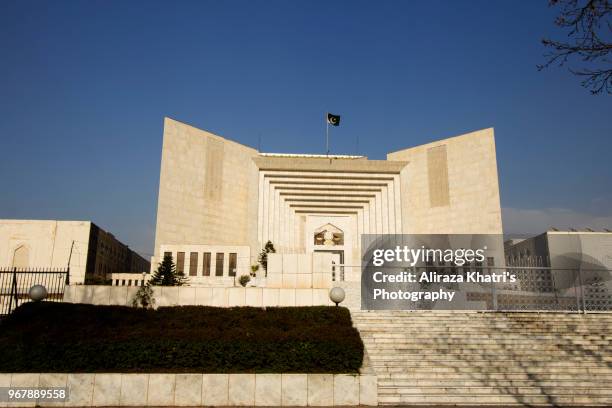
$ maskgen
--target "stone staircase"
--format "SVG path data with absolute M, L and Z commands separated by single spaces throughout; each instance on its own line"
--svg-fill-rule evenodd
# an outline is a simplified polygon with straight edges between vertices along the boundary
M 372 366 L 378 377 L 379 405 L 595 405 L 612 406 L 612 314 L 510 313 L 375 311 L 362 311 L 350 306 L 354 322 L 361 334 Z

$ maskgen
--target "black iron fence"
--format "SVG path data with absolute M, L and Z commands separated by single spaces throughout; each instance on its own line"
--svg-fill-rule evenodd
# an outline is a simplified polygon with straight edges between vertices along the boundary
M 29 292 L 30 288 L 35 285 L 41 285 L 45 287 L 47 291 L 46 301 L 54 301 L 59 302 L 63 300 L 65 286 L 69 283 L 69 268 L 6 268 L 0 270 L 0 317 L 10 314 L 15 308 L 24 303 L 30 301 Z

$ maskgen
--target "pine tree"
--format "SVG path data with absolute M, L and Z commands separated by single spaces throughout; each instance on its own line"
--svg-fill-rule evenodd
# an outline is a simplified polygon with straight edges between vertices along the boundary
M 181 286 L 188 283 L 188 278 L 181 272 L 177 272 L 171 255 L 165 255 L 162 262 L 158 264 L 158 268 L 154 273 L 149 283 L 155 286 Z

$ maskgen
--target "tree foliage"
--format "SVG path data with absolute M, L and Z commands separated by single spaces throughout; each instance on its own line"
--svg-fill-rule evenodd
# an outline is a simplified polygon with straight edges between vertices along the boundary
M 555 24 L 564 30 L 568 31 L 566 41 L 559 41 L 546 38 L 541 41 L 548 51 L 545 55 L 547 60 L 544 64 L 537 66 L 539 70 L 555 65 L 562 66 L 572 60 L 574 67 L 569 69 L 572 73 L 581 78 L 581 84 L 593 94 L 612 93 L 612 61 L 610 57 L 612 50 L 612 0 L 550 0 L 550 6 L 560 7 L 560 15 L 555 19 Z
M 189 281 L 181 271 L 177 271 L 171 255 L 165 255 L 162 262 L 158 264 L 158 269 L 154 272 L 149 284 L 156 286 L 181 286 L 187 283 Z
M 240 285 L 244 287 L 249 283 L 251 279 L 250 275 L 242 275 L 241 277 L 240 275 L 239 281 Z
M 271 253 L 275 253 L 276 251 L 272 242 L 268 241 L 265 245 L 265 246 L 259 255 L 258 260 L 259 262 L 262 266 L 265 272 L 265 276 L 267 276 L 267 266 L 268 254 Z
M 140 286 L 138 290 L 134 296 L 132 300 L 132 307 L 141 307 L 145 309 L 152 308 L 155 304 L 155 300 L 153 290 L 148 282 L 145 286 Z

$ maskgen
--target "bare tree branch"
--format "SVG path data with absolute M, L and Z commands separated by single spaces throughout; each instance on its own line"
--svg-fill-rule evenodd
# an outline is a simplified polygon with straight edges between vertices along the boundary
M 581 84 L 593 94 L 607 93 L 612 95 L 612 61 L 609 56 L 612 52 L 612 24 L 610 20 L 612 13 L 612 5 L 611 0 L 550 0 L 550 5 L 562 8 L 560 14 L 555 21 L 555 25 L 568 30 L 568 41 L 559 41 L 543 38 L 542 43 L 550 51 L 544 54 L 547 61 L 543 64 L 537 66 L 538 70 L 542 70 L 552 65 L 563 66 L 572 59 L 577 59 L 582 68 L 568 68 L 576 76 L 582 77 Z M 596 65 L 598 68 L 589 68 L 588 65 Z

